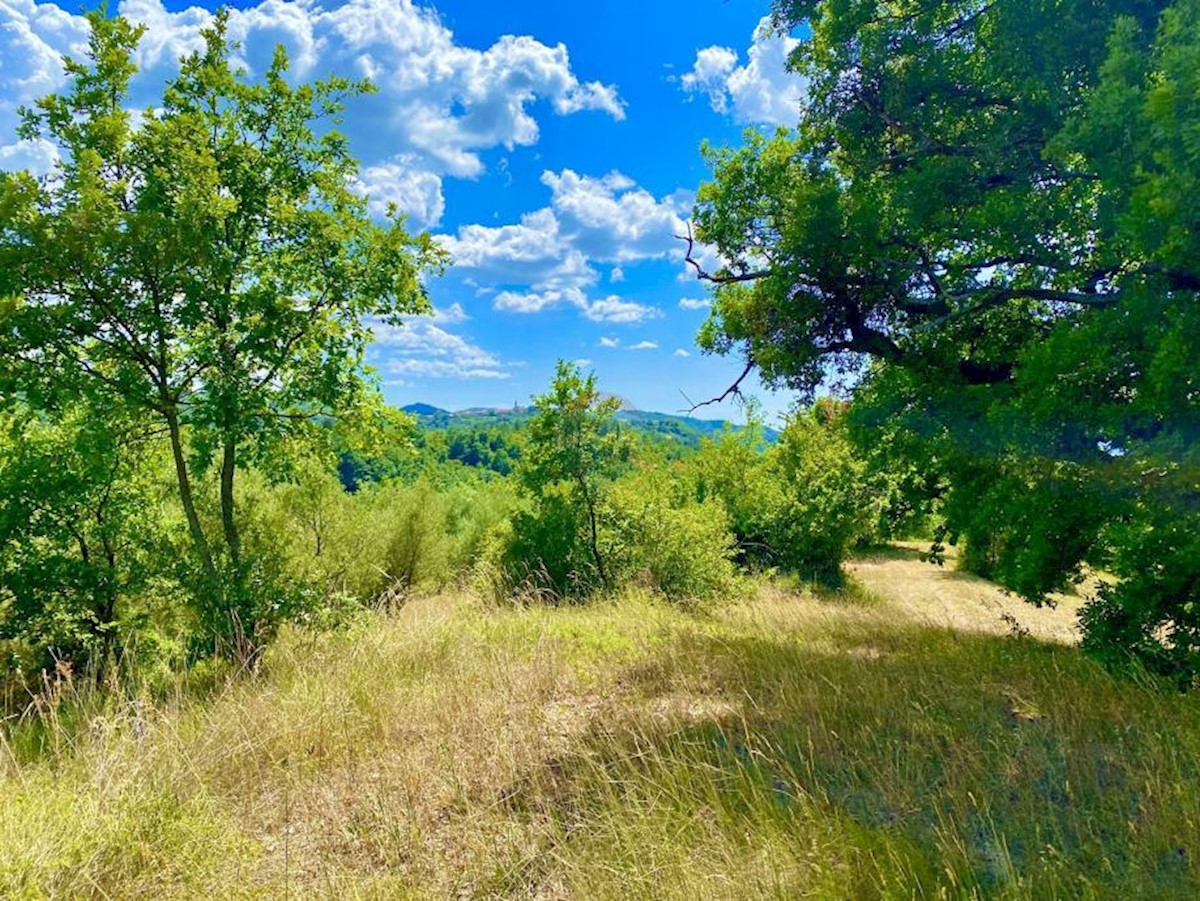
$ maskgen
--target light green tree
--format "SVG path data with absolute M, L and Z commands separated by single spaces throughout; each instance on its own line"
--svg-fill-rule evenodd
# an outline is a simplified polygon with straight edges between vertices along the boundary
M 584 376 L 576 365 L 560 360 L 549 392 L 534 399 L 536 413 L 529 424 L 526 447 L 519 470 L 523 485 L 536 497 L 544 496 L 557 487 L 562 488 L 583 526 L 587 548 L 601 585 L 607 587 L 612 583 L 600 546 L 598 517 L 604 494 L 630 456 L 629 439 L 615 427 L 614 416 L 621 406 L 618 398 L 603 396 L 597 389 L 593 372 Z
M 442 264 L 443 256 L 427 234 L 409 235 L 399 214 L 383 225 L 373 222 L 353 186 L 357 163 L 336 125 L 344 98 L 370 90 L 369 84 L 333 78 L 313 84 L 291 85 L 282 47 L 260 79 L 250 80 L 234 67 L 223 13 L 203 34 L 203 48 L 184 59 L 157 104 L 135 120 L 127 106 L 141 28 L 93 11 L 87 58 L 65 61 L 69 86 L 25 111 L 21 136 L 51 141 L 61 158 L 51 175 L 38 179 L 23 173 L 0 173 L 0 377 L 31 400 L 86 396 L 98 410 L 111 401 L 158 424 L 169 438 L 178 492 L 203 584 L 196 595 L 210 599 L 202 612 L 213 630 L 252 630 L 260 616 L 248 598 L 250 562 L 243 559 L 235 502 L 236 472 L 313 424 L 320 414 L 351 418 L 370 409 L 378 395 L 362 377 L 369 317 L 390 321 L 427 309 L 421 274 Z M 213 464 L 219 476 L 220 526 L 210 529 L 197 505 L 197 481 Z

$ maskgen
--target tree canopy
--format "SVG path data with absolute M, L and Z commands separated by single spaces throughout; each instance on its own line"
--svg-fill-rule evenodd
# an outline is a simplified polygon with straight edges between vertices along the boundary
M 1199 651 L 1200 565 L 1183 563 L 1200 527 L 1200 213 L 1194 201 L 1200 166 L 1200 4 L 1193 2 L 1054 0 L 789 0 L 774 8 L 777 28 L 810 27 L 790 62 L 809 82 L 796 127 L 768 136 L 749 132 L 744 147 L 707 150 L 714 177 L 698 191 L 695 237 L 720 251 L 722 268 L 699 274 L 715 285 L 715 307 L 699 338 L 708 351 L 738 352 L 769 381 L 809 394 L 834 380 L 857 388 L 858 415 L 891 432 L 893 445 L 948 473 L 950 494 L 971 484 L 996 533 L 1012 532 L 989 555 L 998 573 L 1021 571 L 1011 582 L 1032 599 L 1064 584 L 1085 557 L 1117 567 L 1126 587 L 1102 592 L 1089 626 L 1092 637 L 1109 630 L 1112 645 L 1157 649 L 1163 668 L 1193 667 Z M 1146 566 L 1175 567 L 1153 592 L 1130 593 Z M 949 533 L 972 532 L 970 501 L 950 505 Z M 1128 551 L 1154 533 L 1158 561 Z M 1036 504 L 1051 484 L 1063 502 Z

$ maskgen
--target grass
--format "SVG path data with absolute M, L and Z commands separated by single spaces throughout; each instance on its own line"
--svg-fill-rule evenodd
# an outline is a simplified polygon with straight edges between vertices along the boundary
M 0 898 L 914 898 L 1180 898 L 1200 895 L 1200 709 L 1196 700 L 1138 682 L 1116 682 L 1063 642 L 1011 637 L 986 598 L 942 586 L 936 570 L 910 571 L 904 556 L 868 561 L 875 591 L 826 596 L 767 586 L 754 597 L 707 614 L 688 615 L 638 595 L 584 608 L 491 610 L 466 597 L 427 598 L 334 635 L 286 634 L 270 652 L 261 677 L 237 679 L 203 698 L 185 691 L 154 703 L 68 697 L 8 730 L 0 748 Z M 932 623 L 949 604 L 954 630 Z

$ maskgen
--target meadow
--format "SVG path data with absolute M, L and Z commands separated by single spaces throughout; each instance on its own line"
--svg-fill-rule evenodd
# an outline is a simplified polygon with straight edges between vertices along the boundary
M 1072 610 L 1034 611 L 981 580 L 932 566 L 897 548 L 853 560 L 846 589 L 825 593 L 765 580 L 742 599 L 689 613 L 635 590 L 584 606 L 498 606 L 459 592 L 414 599 L 390 614 L 368 612 L 333 634 L 287 628 L 269 650 L 258 676 L 186 674 L 162 697 L 77 688 L 60 676 L 36 707 L 8 726 L 0 750 L 0 896 L 15 898 L 912 898 L 1182 898 L 1200 891 L 1194 860 L 1200 852 L 1200 710 L 1195 699 L 1142 679 L 1115 679 L 1071 645 Z

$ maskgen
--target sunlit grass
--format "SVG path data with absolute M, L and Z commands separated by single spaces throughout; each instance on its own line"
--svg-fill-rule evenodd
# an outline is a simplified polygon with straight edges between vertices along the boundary
M 462 596 L 416 600 L 392 617 L 369 616 L 341 635 L 286 634 L 270 653 L 259 677 L 234 679 L 208 698 L 183 690 L 152 703 L 67 697 L 40 717 L 11 727 L 0 751 L 0 897 L 676 898 L 915 897 L 1171 898 L 1197 896 L 1200 818 L 1200 712 L 1194 699 L 1133 682 L 1115 682 L 1068 646 L 975 631 L 937 629 L 911 615 L 911 596 L 898 601 L 851 592 L 825 597 L 767 586 L 754 597 L 705 614 L 685 614 L 640 595 L 587 607 L 494 610 Z

